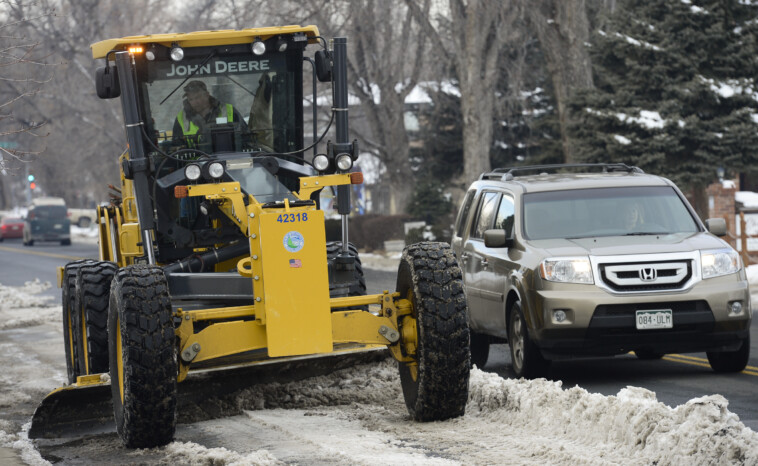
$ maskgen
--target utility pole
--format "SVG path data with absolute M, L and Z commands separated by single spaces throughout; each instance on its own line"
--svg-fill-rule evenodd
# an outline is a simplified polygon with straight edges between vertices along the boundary
M 25 187 L 26 201 L 27 205 L 31 205 L 32 199 L 32 194 L 31 185 L 28 181 L 29 173 L 29 168 L 28 163 L 24 163 L 25 170 L 24 181 Z

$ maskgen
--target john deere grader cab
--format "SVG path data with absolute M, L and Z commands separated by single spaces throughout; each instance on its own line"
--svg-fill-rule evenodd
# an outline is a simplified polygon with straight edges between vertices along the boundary
M 419 243 L 406 248 L 401 258 L 396 291 L 368 296 L 358 251 L 348 241 L 351 184 L 362 183 L 362 174 L 350 172 L 358 155 L 357 144 L 348 140 L 346 38 L 323 39 L 314 25 L 267 28 L 137 36 L 102 41 L 92 45 L 93 57 L 105 61 L 96 74 L 97 93 L 102 99 L 121 97 L 128 147 L 118 160 L 121 173 L 120 196 L 98 209 L 100 259 L 71 262 L 58 272 L 63 294 L 63 328 L 69 384 L 51 393 L 35 412 L 29 437 L 49 437 L 54 426 L 79 421 L 97 392 L 107 391 L 119 436 L 127 447 L 151 447 L 166 444 L 173 439 L 184 384 L 203 370 L 293 361 L 316 361 L 338 354 L 387 348 L 398 364 L 405 402 L 412 418 L 419 421 L 441 420 L 463 414 L 468 395 L 469 331 L 460 269 L 447 243 Z M 316 127 L 315 98 L 309 101 L 313 111 L 313 143 L 305 147 L 304 90 L 311 83 L 316 97 L 317 81 L 332 83 L 331 122 L 321 130 Z M 342 216 L 341 241 L 327 242 L 319 195 L 324 188 L 336 191 L 337 212 Z M 334 123 L 336 140 L 326 142 L 324 154 L 315 150 Z M 307 56 L 308 45 L 319 49 Z

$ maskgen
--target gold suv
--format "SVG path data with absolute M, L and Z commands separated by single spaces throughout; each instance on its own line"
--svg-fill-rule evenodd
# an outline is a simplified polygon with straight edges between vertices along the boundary
M 470 313 L 472 362 L 480 367 L 487 362 L 490 342 L 508 340 L 515 374 L 520 377 L 543 377 L 551 360 L 585 356 L 617 355 L 632 351 L 641 359 L 657 359 L 671 352 L 706 352 L 712 369 L 718 372 L 743 371 L 749 359 L 752 310 L 745 271 L 737 253 L 719 237 L 727 233 L 724 219 L 709 219 L 703 224 L 678 188 L 671 181 L 622 164 L 573 164 L 498 169 L 482 175 L 467 191 L 456 221 L 452 244 L 462 268 Z

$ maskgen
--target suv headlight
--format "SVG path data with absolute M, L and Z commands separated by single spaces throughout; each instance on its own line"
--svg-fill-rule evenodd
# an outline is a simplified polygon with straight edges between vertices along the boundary
M 576 257 L 574 258 L 551 258 L 543 260 L 540 266 L 540 274 L 542 278 L 549 281 L 565 283 L 594 284 L 591 264 L 588 258 L 584 257 Z
M 739 256 L 736 251 L 728 249 L 701 251 L 701 257 L 702 275 L 703 279 L 711 278 L 738 272 L 741 266 Z

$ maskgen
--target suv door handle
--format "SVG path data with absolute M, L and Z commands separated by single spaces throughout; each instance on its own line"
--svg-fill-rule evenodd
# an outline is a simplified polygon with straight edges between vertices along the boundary
M 487 268 L 489 264 L 488 260 L 485 258 L 481 260 L 480 263 L 483 268 Z

